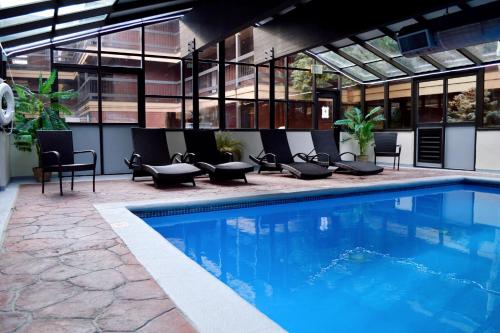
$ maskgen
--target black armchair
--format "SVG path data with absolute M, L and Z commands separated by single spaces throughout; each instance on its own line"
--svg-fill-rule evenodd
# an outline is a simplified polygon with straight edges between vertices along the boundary
M 376 163 L 377 156 L 386 157 L 394 157 L 393 165 L 393 169 L 395 169 L 396 163 L 396 157 L 398 161 L 397 166 L 397 170 L 399 170 L 400 163 L 401 145 L 397 144 L 397 139 L 398 133 L 391 133 L 379 132 L 374 134 L 374 138 L 375 144 L 374 148 L 375 162 Z
M 62 184 L 63 172 L 71 172 L 71 191 L 74 187 L 74 173 L 80 171 L 93 171 L 93 192 L 95 192 L 95 173 L 97 156 L 94 150 L 90 150 L 74 151 L 73 142 L 72 131 L 68 130 L 45 130 L 37 132 L 38 143 L 40 148 L 40 166 L 43 173 L 48 172 L 58 172 L 60 191 L 60 195 L 63 196 Z M 74 156 L 78 154 L 85 154 L 83 153 L 92 154 L 92 163 L 75 163 Z M 45 182 L 42 176 L 42 193 L 44 193 Z

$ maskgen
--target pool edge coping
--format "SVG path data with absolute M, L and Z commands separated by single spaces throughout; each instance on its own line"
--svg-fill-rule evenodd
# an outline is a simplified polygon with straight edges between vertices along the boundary
M 241 297 L 232 289 L 189 258 L 131 211 L 135 209 L 173 209 L 186 206 L 185 199 L 157 200 L 95 204 L 94 206 L 116 233 L 120 236 L 131 252 L 157 282 L 167 295 L 187 317 L 195 328 L 202 332 L 285 332 L 283 328 Z M 188 206 L 192 206 L 225 202 L 250 202 L 256 199 L 265 200 L 327 195 L 338 195 L 388 190 L 399 190 L 407 188 L 445 184 L 464 183 L 489 184 L 500 185 L 500 179 L 474 176 L 441 176 L 437 177 L 369 183 L 337 188 L 299 188 L 266 192 L 261 194 L 222 195 L 212 199 L 191 199 Z M 163 267 L 172 267 L 168 271 Z

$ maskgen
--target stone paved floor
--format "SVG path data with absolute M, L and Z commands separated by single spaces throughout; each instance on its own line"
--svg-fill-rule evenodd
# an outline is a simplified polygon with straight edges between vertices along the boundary
M 65 183 L 65 197 L 59 197 L 57 185 L 53 183 L 47 186 L 45 195 L 41 194 L 40 185 L 22 185 L 6 233 L 0 254 L 0 333 L 7 332 L 53 333 L 66 332 L 192 332 L 196 330 L 140 264 L 94 208 L 95 203 L 177 198 L 207 198 L 228 195 L 235 192 L 253 194 L 277 190 L 309 187 L 318 188 L 347 186 L 351 184 L 458 174 L 443 171 L 429 170 L 403 169 L 398 172 L 388 170 L 379 175 L 364 177 L 336 174 L 328 180 L 301 181 L 286 175 L 249 175 L 249 185 L 236 181 L 213 185 L 205 178 L 198 179 L 196 188 L 187 185 L 161 189 L 154 188 L 151 182 L 132 182 L 128 180 L 100 181 L 96 184 L 97 193 L 92 193 L 90 182 L 76 182 L 74 192 L 69 192 L 69 184 Z

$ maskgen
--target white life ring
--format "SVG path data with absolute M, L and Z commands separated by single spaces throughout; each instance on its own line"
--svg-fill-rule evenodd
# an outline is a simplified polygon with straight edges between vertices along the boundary
M 2 105 L 0 105 L 0 125 L 5 125 L 9 124 L 13 120 L 15 109 L 15 104 L 14 95 L 11 87 L 0 79 L 0 102 Z M 5 98 L 7 104 L 6 109 L 3 108 L 3 103 L 1 103 Z

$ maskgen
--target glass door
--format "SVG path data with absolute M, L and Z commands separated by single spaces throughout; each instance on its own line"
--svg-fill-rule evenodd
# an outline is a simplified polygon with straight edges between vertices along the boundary
M 334 129 L 333 123 L 340 118 L 340 104 L 339 95 L 337 91 L 321 91 L 317 93 L 316 113 L 317 117 L 317 128 L 321 130 L 330 130 Z M 334 134 L 338 146 L 339 140 L 339 131 L 335 129 Z

